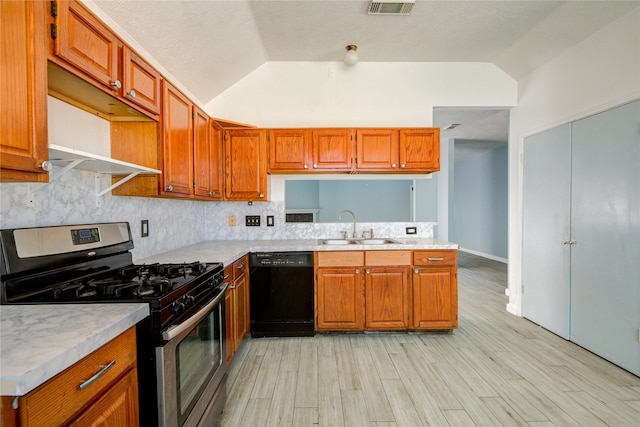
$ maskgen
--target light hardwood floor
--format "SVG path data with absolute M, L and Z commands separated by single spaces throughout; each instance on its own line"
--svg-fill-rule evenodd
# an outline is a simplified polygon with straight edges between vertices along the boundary
M 304 338 L 246 339 L 229 368 L 228 397 L 222 427 L 287 426 L 351 427 L 435 426 L 640 426 L 640 378 L 545 330 L 535 324 L 506 312 L 506 268 L 504 264 L 460 252 L 459 269 L 459 328 L 452 334 L 425 333 L 337 334 Z

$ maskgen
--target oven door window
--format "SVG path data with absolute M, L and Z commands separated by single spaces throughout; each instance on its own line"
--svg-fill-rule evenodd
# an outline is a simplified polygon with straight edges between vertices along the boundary
M 179 343 L 176 349 L 178 409 L 180 424 L 189 413 L 204 389 L 217 370 L 221 367 L 223 360 L 221 334 L 222 316 L 219 304 Z

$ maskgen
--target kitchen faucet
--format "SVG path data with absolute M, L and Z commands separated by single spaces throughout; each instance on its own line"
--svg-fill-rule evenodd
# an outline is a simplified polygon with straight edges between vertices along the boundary
M 353 217 L 353 231 L 352 236 L 354 239 L 357 238 L 356 225 L 356 217 L 354 213 L 350 210 L 346 209 L 340 212 L 338 216 L 338 220 L 341 220 L 344 213 L 350 213 Z

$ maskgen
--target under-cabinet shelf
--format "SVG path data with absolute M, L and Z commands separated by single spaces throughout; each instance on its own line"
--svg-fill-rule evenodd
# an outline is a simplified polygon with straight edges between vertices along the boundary
M 107 193 L 118 186 L 140 174 L 162 174 L 160 170 L 150 168 L 98 155 L 53 144 L 49 144 L 49 162 L 54 165 L 64 167 L 61 171 L 50 177 L 51 179 L 61 175 L 73 168 L 102 174 L 121 175 L 126 175 L 120 180 L 109 187 L 98 192 L 97 196 L 99 197 Z

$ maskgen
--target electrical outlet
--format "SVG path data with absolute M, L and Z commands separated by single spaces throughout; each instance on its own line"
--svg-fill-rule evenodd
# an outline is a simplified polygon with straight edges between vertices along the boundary
M 274 225 L 274 216 L 272 215 L 268 215 L 266 218 L 266 223 L 267 227 L 273 227 Z
M 142 220 L 141 223 L 141 237 L 148 237 L 149 235 L 149 220 Z
M 417 227 L 406 227 L 406 234 L 409 235 L 413 235 L 417 234 Z
M 260 226 L 260 216 L 258 215 L 249 215 L 245 216 L 245 224 L 247 227 L 252 226 Z
M 228 225 L 231 226 L 236 226 L 236 219 L 235 215 L 230 215 L 228 218 Z

